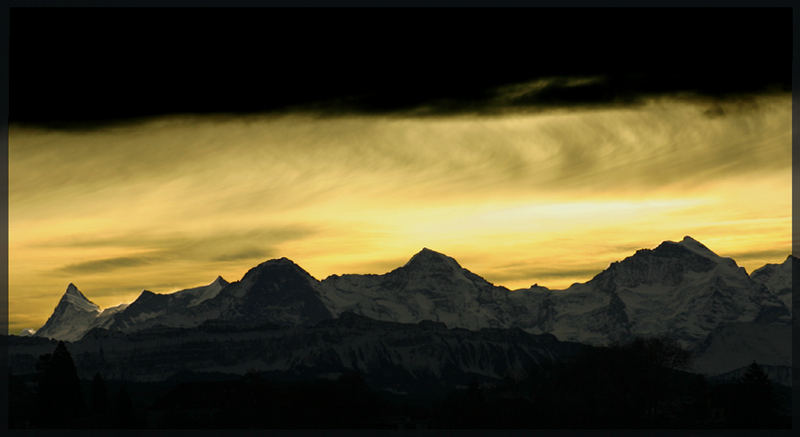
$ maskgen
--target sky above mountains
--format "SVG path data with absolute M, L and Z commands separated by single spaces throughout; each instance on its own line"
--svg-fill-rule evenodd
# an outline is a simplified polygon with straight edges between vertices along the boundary
M 750 271 L 766 263 L 781 262 L 791 251 L 791 95 L 789 89 L 791 19 L 783 31 L 780 12 L 728 13 L 727 20 L 702 27 L 707 13 L 647 15 L 646 26 L 626 15 L 601 25 L 587 14 L 526 17 L 540 24 L 528 33 L 515 14 L 490 15 L 487 32 L 466 31 L 476 15 L 437 28 L 436 14 L 418 19 L 419 32 L 405 39 L 356 14 L 343 31 L 314 14 L 310 26 L 285 35 L 304 15 L 272 16 L 272 26 L 247 28 L 244 15 L 221 15 L 217 32 L 200 32 L 208 14 L 175 25 L 176 10 L 153 15 L 80 16 L 74 33 L 59 33 L 67 20 L 18 10 L 11 17 L 12 54 L 9 153 L 10 332 L 42 325 L 70 281 L 103 307 L 131 301 L 145 288 L 161 293 L 208 283 L 218 275 L 234 281 L 264 259 L 287 256 L 318 278 L 344 273 L 383 273 L 399 266 L 424 246 L 452 256 L 468 269 L 497 284 L 519 289 L 536 283 L 556 289 L 586 279 L 638 249 L 690 235 L 721 255 L 733 257 Z M 547 22 L 582 24 L 547 48 L 532 43 L 555 27 Z M 74 67 L 49 81 L 41 76 L 60 55 Z M 384 52 L 356 44 L 368 37 L 384 42 Z M 124 32 L 144 24 L 152 31 L 137 39 Z M 656 33 L 673 28 L 668 19 L 683 20 L 684 33 Z M 728 40 L 718 36 L 745 22 L 752 24 Z

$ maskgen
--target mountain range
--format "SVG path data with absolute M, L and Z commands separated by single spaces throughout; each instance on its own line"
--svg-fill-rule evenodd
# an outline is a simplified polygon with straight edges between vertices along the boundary
M 126 335 L 169 329 L 187 330 L 216 323 L 241 329 L 259 329 L 264 326 L 306 330 L 340 319 L 345 315 L 378 322 L 412 325 L 425 321 L 439 322 L 446 328 L 478 332 L 487 329 L 522 331 L 529 335 L 553 335 L 557 340 L 599 346 L 625 342 L 637 337 L 669 337 L 694 353 L 694 370 L 708 374 L 731 372 L 755 361 L 774 366 L 791 366 L 792 269 L 798 258 L 791 255 L 781 264 L 769 264 L 749 274 L 732 259 L 721 257 L 688 236 L 679 242 L 665 241 L 653 249 L 642 249 L 603 270 L 587 282 L 574 284 L 564 290 L 552 290 L 535 285 L 527 289 L 511 290 L 493 284 L 459 265 L 455 259 L 426 248 L 413 256 L 406 264 L 382 275 L 360 274 L 333 275 L 320 281 L 287 258 L 269 260 L 249 270 L 241 280 L 229 283 L 219 276 L 208 285 L 163 295 L 146 290 L 133 302 L 101 311 L 71 283 L 48 320 L 35 336 L 76 342 L 88 334 L 105 331 Z

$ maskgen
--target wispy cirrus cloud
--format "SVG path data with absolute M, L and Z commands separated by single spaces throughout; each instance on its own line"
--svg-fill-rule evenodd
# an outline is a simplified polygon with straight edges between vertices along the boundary
M 757 96 L 752 103 L 694 98 L 646 99 L 636 105 L 554 107 L 544 111 L 421 117 L 352 115 L 319 117 L 309 113 L 231 117 L 167 117 L 89 130 L 62 131 L 13 126 L 10 131 L 9 235 L 11 295 L 16 311 L 48 316 L 36 300 L 48 295 L 55 301 L 68 282 L 80 283 L 88 294 L 102 296 L 100 305 L 119 303 L 143 288 L 179 289 L 210 282 L 218 273 L 233 281 L 264 258 L 287 256 L 318 278 L 345 273 L 382 273 L 399 266 L 424 246 L 450 255 L 472 271 L 508 288 L 526 287 L 536 282 L 553 289 L 582 281 L 636 250 L 690 234 L 721 254 L 741 254 L 748 270 L 788 247 L 791 227 L 791 98 L 790 94 Z M 577 78 L 576 82 L 544 83 L 537 92 L 554 87 L 574 89 L 603 85 L 605 78 Z M 706 111 L 717 106 L 723 115 L 709 117 Z M 534 92 L 523 86 L 517 97 Z
M 70 264 L 69 264 L 58 269 L 59 272 L 70 274 L 97 273 L 102 273 L 124 268 L 137 267 L 150 264 L 159 260 L 158 256 L 143 255 L 141 256 L 133 256 L 106 258 Z
M 56 268 L 55 272 L 70 275 L 104 273 L 114 270 L 135 268 L 177 260 L 186 261 L 234 261 L 259 259 L 263 260 L 276 253 L 275 245 L 294 240 L 309 238 L 319 231 L 311 226 L 288 226 L 226 232 L 200 236 L 175 233 L 167 235 L 144 231 L 131 233 L 103 236 L 80 234 L 58 240 L 39 242 L 33 246 L 46 248 L 91 249 L 117 248 L 127 251 L 136 251 L 136 254 L 116 257 L 106 257 L 69 264 Z

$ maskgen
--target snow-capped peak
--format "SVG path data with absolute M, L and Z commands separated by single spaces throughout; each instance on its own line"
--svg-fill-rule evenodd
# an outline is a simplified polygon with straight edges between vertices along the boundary
M 413 268 L 437 266 L 447 267 L 460 270 L 462 268 L 455 259 L 443 254 L 424 247 L 423 249 L 414 255 L 404 266 L 406 268 Z
M 61 340 L 74 341 L 78 340 L 92 322 L 100 313 L 100 308 L 84 296 L 74 284 L 70 283 L 55 309 L 53 313 L 42 327 L 33 334 L 39 337 L 55 338 Z
M 698 241 L 689 236 L 685 236 L 680 242 L 668 241 L 662 242 L 654 251 L 671 256 L 681 256 L 680 253 L 675 251 L 676 248 L 681 248 L 687 252 L 700 257 L 710 262 L 727 270 L 736 271 L 735 275 L 739 275 L 745 270 L 738 266 L 733 258 L 724 257 L 720 256 Z
M 685 236 L 678 244 L 699 255 L 706 257 L 711 257 L 715 258 L 719 256 L 709 249 L 704 245 L 698 241 L 694 239 L 689 236 Z
M 83 295 L 73 283 L 70 283 L 62 297 L 61 301 L 81 310 L 91 312 L 99 312 L 100 308 Z
M 188 306 L 191 307 L 198 305 L 217 296 L 222 289 L 229 283 L 220 276 L 219 276 L 212 282 L 205 286 L 193 289 L 185 290 L 184 293 L 192 293 L 194 296 Z

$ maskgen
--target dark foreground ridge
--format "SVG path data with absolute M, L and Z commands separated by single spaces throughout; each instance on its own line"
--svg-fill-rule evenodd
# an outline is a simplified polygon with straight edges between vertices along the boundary
M 461 375 L 460 381 L 429 375 L 417 380 L 407 371 L 398 371 L 391 366 L 362 370 L 329 365 L 327 374 L 290 371 L 249 371 L 244 374 L 182 371 L 163 381 L 139 381 L 97 372 L 92 377 L 77 377 L 86 370 L 79 358 L 75 367 L 67 346 L 59 342 L 53 353 L 42 355 L 37 361 L 35 374 L 13 374 L 10 383 L 10 428 L 282 428 L 503 428 L 791 428 L 791 388 L 769 382 L 761 367 L 754 362 L 737 377 L 720 382 L 680 370 L 689 355 L 667 339 L 649 339 L 612 347 L 578 347 L 557 359 L 550 358 L 528 365 L 522 372 L 509 372 L 502 378 L 485 377 L 479 374 Z M 347 316 L 346 326 L 381 324 Z M 447 329 L 436 325 L 404 328 L 438 333 Z M 552 337 L 533 340 L 554 347 Z M 427 345 L 425 352 L 438 350 Z

